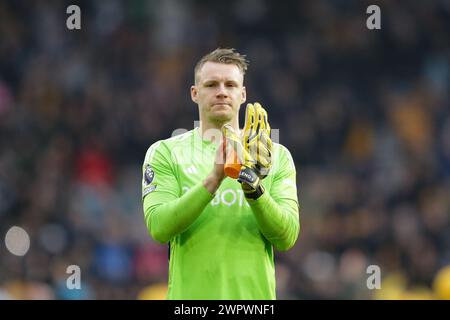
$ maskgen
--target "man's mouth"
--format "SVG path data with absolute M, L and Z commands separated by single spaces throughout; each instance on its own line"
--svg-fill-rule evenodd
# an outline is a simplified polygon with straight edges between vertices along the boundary
M 230 104 L 224 103 L 217 103 L 213 104 L 213 107 L 231 107 Z

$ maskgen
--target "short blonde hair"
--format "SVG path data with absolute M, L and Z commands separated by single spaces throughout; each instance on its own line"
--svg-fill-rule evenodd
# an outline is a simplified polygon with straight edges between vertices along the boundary
M 246 56 L 239 53 L 233 48 L 218 48 L 213 51 L 203 56 L 200 60 L 196 65 L 194 70 L 195 74 L 195 80 L 197 80 L 197 75 L 203 65 L 207 62 L 213 62 L 227 64 L 233 64 L 237 66 L 244 76 L 250 62 L 246 58 Z

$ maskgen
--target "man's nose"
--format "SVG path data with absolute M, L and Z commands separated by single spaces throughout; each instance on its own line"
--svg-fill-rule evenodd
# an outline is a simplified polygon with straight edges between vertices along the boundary
M 220 84 L 218 87 L 218 92 L 217 90 L 216 96 L 222 98 L 226 98 L 228 95 L 226 88 L 224 84 Z

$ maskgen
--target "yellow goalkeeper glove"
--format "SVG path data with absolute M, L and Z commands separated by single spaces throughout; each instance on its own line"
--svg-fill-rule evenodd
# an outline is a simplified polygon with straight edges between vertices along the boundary
M 222 130 L 223 135 L 227 139 L 228 145 L 232 147 L 237 154 L 237 157 L 241 165 L 239 174 L 237 178 L 240 183 L 247 197 L 256 198 L 260 196 L 264 191 L 259 183 L 267 176 L 270 170 L 272 163 L 271 159 L 272 153 L 272 141 L 270 137 L 270 126 L 268 122 L 268 118 L 267 113 L 258 102 L 254 104 L 247 104 L 244 129 L 241 136 L 237 135 L 230 125 L 225 125 Z

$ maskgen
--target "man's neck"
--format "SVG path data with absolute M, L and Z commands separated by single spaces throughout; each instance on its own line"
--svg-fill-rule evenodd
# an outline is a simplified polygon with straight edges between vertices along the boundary
M 221 123 L 222 122 L 213 123 L 205 121 L 200 121 L 200 124 L 199 131 L 202 137 L 202 139 L 212 141 L 210 142 L 219 143 L 220 141 L 221 133 L 221 129 L 224 124 L 230 124 L 235 131 L 239 133 L 240 132 L 238 123 L 238 119 L 234 119 L 229 122 L 225 122 Z

